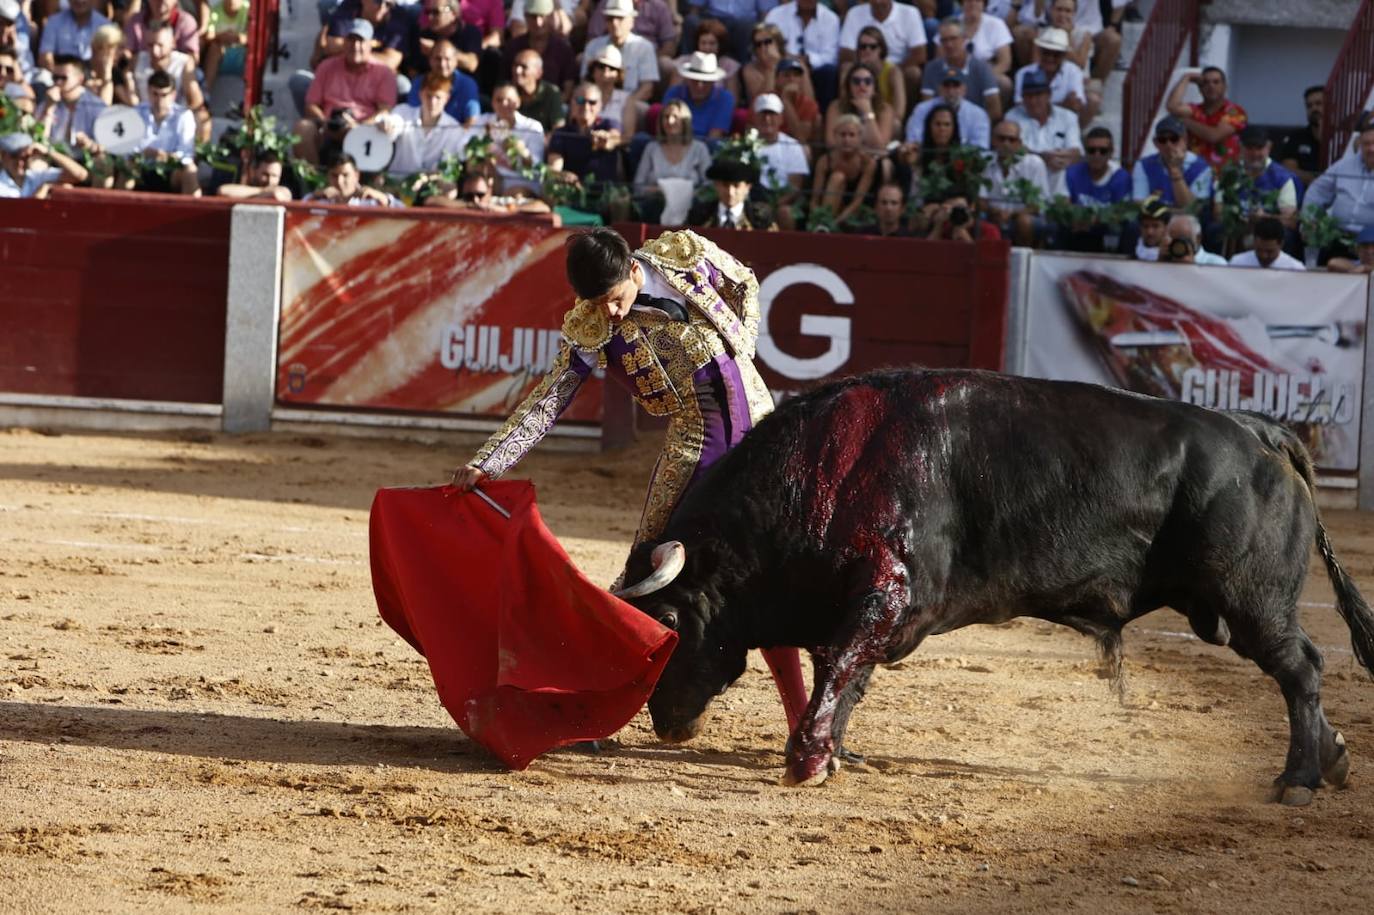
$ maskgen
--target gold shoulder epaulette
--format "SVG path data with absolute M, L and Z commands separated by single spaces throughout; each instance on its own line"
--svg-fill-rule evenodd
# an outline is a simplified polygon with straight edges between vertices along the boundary
M 655 239 L 649 241 L 640 249 L 639 253 L 664 266 L 677 269 L 689 269 L 699 262 L 705 250 L 705 239 L 690 230 L 667 231 Z
M 574 307 L 565 314 L 562 330 L 563 336 L 576 348 L 588 351 L 598 350 L 610 340 L 613 331 L 609 318 L 604 307 L 583 299 L 578 299 Z

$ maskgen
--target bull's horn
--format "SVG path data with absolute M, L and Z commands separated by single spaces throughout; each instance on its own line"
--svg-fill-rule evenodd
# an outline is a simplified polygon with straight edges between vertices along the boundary
M 669 541 L 656 547 L 650 556 L 654 571 L 642 581 L 621 590 L 613 592 L 618 598 L 627 599 L 640 597 L 656 592 L 671 583 L 683 569 L 685 562 L 685 548 L 680 541 Z

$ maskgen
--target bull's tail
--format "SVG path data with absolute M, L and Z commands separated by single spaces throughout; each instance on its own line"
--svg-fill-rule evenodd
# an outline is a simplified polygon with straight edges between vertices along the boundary
M 1274 424 L 1276 429 L 1282 429 L 1284 433 L 1278 443 L 1307 487 L 1311 497 L 1316 527 L 1316 545 L 1324 563 L 1336 597 L 1336 607 L 1350 630 L 1354 655 L 1361 665 L 1374 675 L 1374 614 L 1353 581 L 1337 559 L 1317 507 L 1315 470 L 1310 456 L 1303 444 L 1286 428 Z

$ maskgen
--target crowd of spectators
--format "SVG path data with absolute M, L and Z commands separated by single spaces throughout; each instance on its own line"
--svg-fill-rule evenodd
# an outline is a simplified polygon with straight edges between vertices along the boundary
M 123 5 L 68 0 L 64 10 L 37 0 L 0 0 L 0 70 L 6 106 L 35 117 L 41 143 L 7 142 L 0 194 L 34 187 L 26 168 L 53 181 L 232 196 L 303 197 L 360 205 L 427 205 L 528 213 L 557 207 L 567 220 L 634 218 L 659 223 L 855 232 L 934 238 L 1008 237 L 1018 244 L 1154 257 L 1191 246 L 1195 264 L 1227 254 L 1236 262 L 1294 269 L 1313 248 L 1335 269 L 1363 269 L 1357 237 L 1374 223 L 1374 123 L 1358 133 L 1349 153 L 1319 174 L 1322 89 L 1303 94 L 1309 123 L 1276 142 L 1228 97 L 1226 74 L 1214 67 L 1188 72 L 1172 87 L 1146 153 L 1125 171 L 1112 132 L 1097 122 L 1104 79 L 1117 67 L 1128 0 L 826 0 L 318 0 L 319 28 L 309 66 L 289 79 L 297 111 L 292 148 L 259 149 L 240 176 L 207 177 L 195 164 L 195 144 L 210 139 L 209 89 L 222 74 L 242 71 L 248 0 L 200 1 L 194 12 L 176 0 L 133 0 Z M 145 144 L 129 166 L 111 168 L 93 137 L 93 121 L 111 103 L 135 106 L 144 122 Z M 363 128 L 395 149 L 386 168 L 364 173 L 345 150 L 350 134 Z

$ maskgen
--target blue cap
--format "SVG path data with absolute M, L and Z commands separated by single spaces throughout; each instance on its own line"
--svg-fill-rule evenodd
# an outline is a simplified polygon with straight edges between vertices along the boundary
M 1050 82 L 1042 71 L 1037 68 L 1027 71 L 1022 79 L 1021 86 L 1021 92 L 1023 96 L 1029 93 L 1042 91 L 1046 92 L 1050 91 Z
M 1181 138 L 1186 138 L 1187 134 L 1187 129 L 1183 122 L 1177 117 L 1170 115 L 1160 120 L 1155 127 L 1154 136 L 1171 135 Z
M 941 84 L 948 83 L 952 83 L 965 84 L 965 79 L 963 72 L 958 68 L 949 65 L 944 71 L 940 80 Z
M 1357 244 L 1374 244 L 1374 223 L 1363 227 L 1359 233 L 1356 240 Z
M 10 155 L 17 155 L 32 145 L 32 140 L 27 134 L 19 132 L 11 132 L 0 137 L 0 152 Z
M 368 20 L 361 18 L 356 18 L 350 24 L 346 36 L 350 37 L 355 36 L 370 42 L 374 36 L 374 32 L 372 24 Z

